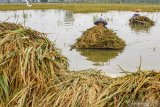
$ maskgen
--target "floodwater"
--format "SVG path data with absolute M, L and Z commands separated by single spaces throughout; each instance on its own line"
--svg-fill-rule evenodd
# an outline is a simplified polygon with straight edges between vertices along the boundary
M 140 14 L 147 16 L 156 22 L 155 26 L 149 28 L 145 27 L 146 28 L 140 27 L 133 27 L 129 26 L 128 21 L 130 17 L 134 14 L 134 12 L 122 11 L 109 11 L 105 13 L 77 13 L 75 14 L 69 11 L 61 10 L 20 10 L 18 11 L 0 11 L 0 20 L 3 21 L 17 22 L 30 27 L 36 30 L 43 32 L 48 33 L 48 37 L 50 40 L 55 42 L 56 47 L 60 48 L 63 55 L 65 55 L 69 60 L 71 70 L 81 70 L 93 68 L 95 69 L 99 69 L 104 71 L 108 74 L 114 76 L 119 75 L 121 71 L 120 67 L 127 71 L 134 72 L 138 69 L 141 59 L 141 69 L 154 70 L 160 70 L 160 12 L 151 13 L 143 12 Z M 93 20 L 100 17 L 105 18 L 108 22 L 107 27 L 114 30 L 118 36 L 125 40 L 127 44 L 124 50 L 117 51 L 109 50 L 93 50 L 89 49 L 85 50 L 70 50 L 70 45 L 72 45 L 81 35 L 85 30 L 93 26 Z

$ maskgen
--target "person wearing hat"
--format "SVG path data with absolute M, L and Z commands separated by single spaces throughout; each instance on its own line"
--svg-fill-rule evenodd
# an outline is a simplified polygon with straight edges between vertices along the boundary
M 103 18 L 100 18 L 93 23 L 98 26 L 102 26 L 106 27 L 107 23 L 108 24 Z
M 140 16 L 139 11 L 140 13 L 140 9 L 138 9 L 134 12 L 137 12 L 131 17 L 134 18 L 139 17 Z

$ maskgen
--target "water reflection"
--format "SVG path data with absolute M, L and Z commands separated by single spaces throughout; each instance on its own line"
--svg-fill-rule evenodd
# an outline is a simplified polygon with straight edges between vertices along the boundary
M 132 31 L 137 32 L 144 32 L 148 33 L 152 27 L 153 26 L 149 26 L 139 25 L 129 25 Z
M 71 11 L 67 11 L 65 12 L 64 21 L 64 26 L 71 26 L 72 28 L 74 20 L 73 12 Z
M 28 16 L 29 16 L 28 13 L 25 13 L 24 9 L 22 14 L 24 15 L 22 15 L 23 19 L 23 22 L 25 26 Z
M 81 55 L 86 57 L 86 60 L 94 62 L 93 66 L 94 65 L 97 66 L 101 66 L 105 64 L 103 63 L 109 62 L 111 62 L 109 61 L 119 55 L 120 52 L 121 54 L 122 50 L 107 50 L 97 49 L 99 50 L 95 49 L 79 49 L 76 51 L 79 51 Z

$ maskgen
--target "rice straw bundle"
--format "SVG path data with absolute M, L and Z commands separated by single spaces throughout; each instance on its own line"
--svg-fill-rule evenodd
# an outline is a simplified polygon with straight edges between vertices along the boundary
M 149 18 L 145 16 L 136 16 L 138 17 L 133 17 L 129 19 L 130 26 L 131 25 L 141 25 L 148 26 L 152 26 L 156 23 Z
M 87 71 L 73 72 L 69 73 L 69 74 L 62 77 L 63 82 L 62 80 L 59 84 L 56 85 L 57 89 L 58 90 L 53 98 L 54 99 L 53 104 L 54 106 L 63 107 L 93 107 L 93 104 L 97 99 L 105 88 L 106 88 L 112 83 L 112 79 L 109 77 L 105 75 L 100 72 L 92 70 L 85 70 Z
M 84 33 L 78 40 L 77 38 L 77 42 L 72 46 L 72 48 L 85 49 L 120 49 L 124 48 L 125 44 L 126 43 L 115 34 L 117 33 L 115 33 L 111 30 L 110 30 L 107 28 L 103 26 L 95 26 L 91 28 L 84 32 Z
M 26 28 L 20 25 L 12 23 L 0 23 L 0 56 L 0 84 L 2 87 L 0 88 L 1 92 L 0 99 L 7 103 L 7 104 L 12 105 L 17 105 L 17 101 L 20 99 L 24 99 L 23 98 L 19 96 L 24 96 L 30 105 L 29 100 L 33 100 L 33 96 L 30 95 L 35 94 L 38 96 L 38 91 L 41 91 L 42 95 L 44 93 L 48 86 L 48 85 L 52 84 L 52 80 L 59 81 L 58 76 L 61 74 L 65 73 L 68 65 L 66 58 L 60 54 L 54 46 L 51 41 L 50 41 L 46 38 L 46 34 L 35 31 L 29 28 Z M 14 96 L 14 101 L 11 101 L 11 100 L 13 96 Z M 18 95 L 16 96 L 12 94 L 16 93 Z M 22 92 L 15 93 L 19 90 Z M 26 93 L 25 97 L 23 94 Z M 24 87 L 24 91 L 22 91 L 23 89 Z
M 137 105 L 138 107 L 138 103 L 137 102 L 141 103 L 145 105 L 146 103 L 148 106 L 149 107 L 158 107 L 158 104 L 160 104 L 160 72 L 148 71 L 139 71 L 135 73 L 132 73 L 123 77 L 115 78 L 115 79 L 111 85 L 102 92 L 95 105 L 98 106 L 102 107 L 107 105 L 108 106 L 116 106 L 125 107 Z M 143 106 L 142 104 L 141 106 Z

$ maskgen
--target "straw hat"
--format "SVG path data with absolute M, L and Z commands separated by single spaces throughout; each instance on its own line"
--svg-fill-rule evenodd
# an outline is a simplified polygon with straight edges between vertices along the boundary
M 99 23 L 104 23 L 102 24 L 107 25 L 107 22 L 102 18 L 100 18 L 93 23 L 96 25 Z

